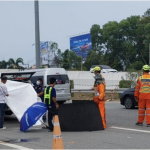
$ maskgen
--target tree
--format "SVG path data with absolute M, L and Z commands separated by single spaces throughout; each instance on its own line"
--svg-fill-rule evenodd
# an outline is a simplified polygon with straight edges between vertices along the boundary
M 5 60 L 1 60 L 3 61 L 0 61 L 0 69 L 7 69 L 8 64 Z
M 61 54 L 62 56 L 61 51 L 59 48 L 57 51 L 57 55 L 56 53 L 54 59 L 54 65 L 55 63 L 57 67 L 60 67 L 62 61 L 62 57 Z
M 73 51 L 69 51 L 69 60 L 70 66 L 71 68 L 69 69 L 80 70 L 81 66 L 81 57 L 77 56 Z
M 90 32 L 91 36 L 92 48 L 95 50 L 99 49 L 100 44 L 101 42 L 100 38 L 101 36 L 101 32 L 100 25 L 95 24 L 91 27 Z
M 74 52 L 70 51 L 68 49 L 63 52 L 65 53 L 62 53 L 61 67 L 65 68 L 67 70 L 80 70 L 81 66 L 81 57 L 77 56 Z
M 8 67 L 9 65 L 8 69 L 23 69 L 25 67 L 20 66 L 20 64 L 24 64 L 23 59 L 21 58 L 17 58 L 16 61 L 12 58 L 11 57 L 8 61 Z
M 65 53 L 62 53 L 62 62 L 61 66 L 67 70 L 71 68 L 71 65 L 69 61 L 69 50 L 68 49 L 63 52 Z

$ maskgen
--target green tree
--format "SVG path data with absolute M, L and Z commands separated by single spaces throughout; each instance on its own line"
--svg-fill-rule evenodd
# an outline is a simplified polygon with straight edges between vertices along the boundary
M 60 49 L 58 49 L 57 51 L 57 55 L 56 53 L 54 59 L 54 63 L 55 63 L 57 67 L 60 67 L 62 60 L 62 54 Z
M 61 54 L 62 60 L 61 59 L 62 64 L 61 62 L 61 67 L 65 68 L 67 70 L 80 70 L 81 66 L 81 57 L 77 56 L 74 52 L 70 51 L 68 49 L 66 50 Z
M 62 62 L 61 67 L 65 68 L 67 70 L 71 68 L 71 65 L 69 61 L 69 50 L 68 49 L 63 52 L 65 53 L 62 53 Z
M 5 60 L 1 60 L 3 61 L 0 61 L 0 69 L 7 69 L 8 64 Z

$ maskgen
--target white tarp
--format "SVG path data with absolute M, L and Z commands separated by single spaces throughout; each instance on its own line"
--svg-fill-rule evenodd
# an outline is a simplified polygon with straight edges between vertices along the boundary
M 37 98 L 37 94 L 31 84 L 27 83 L 26 83 L 11 81 L 8 80 L 6 84 L 8 91 L 9 95 L 6 99 L 6 103 L 8 106 L 16 116 L 19 122 L 20 122 L 21 118 L 26 110 L 33 104 L 38 101 L 40 100 Z M 37 125 L 41 125 L 41 122 L 39 121 L 35 124 Z

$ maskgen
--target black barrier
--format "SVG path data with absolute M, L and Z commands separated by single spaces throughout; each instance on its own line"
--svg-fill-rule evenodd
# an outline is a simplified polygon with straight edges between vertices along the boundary
M 83 100 L 83 101 L 76 100 L 72 102 L 74 103 L 68 104 L 64 104 L 60 105 L 58 113 L 59 117 L 60 126 L 62 131 L 91 131 L 104 130 L 102 123 L 102 120 L 100 115 L 99 110 L 95 103 L 92 101 Z

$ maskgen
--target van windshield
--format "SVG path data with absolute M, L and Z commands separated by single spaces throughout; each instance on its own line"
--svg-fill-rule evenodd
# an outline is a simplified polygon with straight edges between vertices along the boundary
M 32 76 L 30 79 L 33 84 L 36 85 L 36 82 L 38 78 L 41 78 L 43 81 L 43 76 Z
M 67 75 L 48 75 L 47 78 L 47 84 L 49 84 L 50 77 L 51 78 L 56 78 L 56 84 L 64 84 L 69 83 L 69 80 Z

